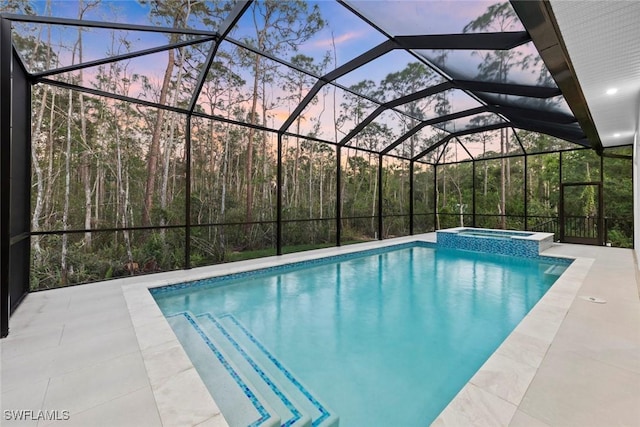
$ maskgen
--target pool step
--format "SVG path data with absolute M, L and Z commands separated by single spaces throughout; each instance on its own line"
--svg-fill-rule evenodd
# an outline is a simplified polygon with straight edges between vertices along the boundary
M 250 354 L 226 329 L 217 318 L 208 313 L 204 313 L 195 317 L 208 337 L 228 356 L 229 360 L 248 381 L 252 390 L 264 398 L 266 403 L 275 410 L 281 421 L 281 426 L 294 427 L 312 427 L 312 418 L 302 409 L 302 405 L 290 396 L 287 389 L 275 379 L 272 373 L 267 371 L 262 365 L 257 362 L 254 353 Z
M 260 394 L 236 365 L 232 359 L 217 341 L 206 333 L 203 327 L 193 314 L 189 312 L 183 312 L 172 316 L 168 316 L 167 319 L 210 393 L 218 405 L 228 423 L 232 427 L 240 426 L 265 427 L 272 427 L 281 426 L 281 419 L 277 412 L 269 404 L 266 398 Z
M 237 319 L 231 313 L 217 318 L 218 323 L 225 329 L 230 336 L 273 380 L 284 387 L 283 391 L 297 404 L 299 408 L 311 417 L 313 427 L 336 427 L 340 424 L 338 416 L 310 392 L 308 387 L 302 384 L 259 340 Z
M 556 266 L 551 266 L 545 270 L 544 274 L 552 275 L 557 276 L 561 275 L 566 269 L 566 265 L 554 265 Z

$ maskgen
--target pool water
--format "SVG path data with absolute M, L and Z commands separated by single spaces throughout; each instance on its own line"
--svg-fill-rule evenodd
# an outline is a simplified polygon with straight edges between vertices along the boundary
M 217 318 L 231 317 L 249 333 L 315 396 L 340 417 L 340 426 L 425 426 L 430 424 L 550 287 L 569 263 L 546 258 L 523 258 L 431 247 L 415 246 L 323 264 L 252 275 L 220 282 L 213 279 L 190 287 L 166 288 L 153 295 L 166 317 L 185 312 Z M 208 369 L 193 362 L 200 373 Z M 210 389 L 217 401 L 213 385 Z

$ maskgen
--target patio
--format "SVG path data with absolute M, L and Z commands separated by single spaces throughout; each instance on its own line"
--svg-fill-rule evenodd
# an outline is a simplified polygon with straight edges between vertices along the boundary
M 133 284 L 145 286 L 216 274 L 252 265 L 256 267 L 355 250 L 349 246 L 224 265 L 116 280 L 29 294 L 11 319 L 11 334 L 2 341 L 2 395 L 3 425 L 30 426 L 62 425 L 69 426 L 203 426 L 226 425 L 207 393 L 195 393 L 199 398 L 187 400 L 185 392 L 205 389 L 192 367 L 157 384 L 148 373 L 150 356 L 162 357 L 175 337 L 168 336 L 151 345 L 140 332 L 155 319 L 133 321 L 122 289 Z M 484 375 L 476 375 L 433 425 L 581 426 L 636 425 L 640 416 L 640 303 L 633 250 L 561 244 L 555 244 L 545 254 L 594 259 L 591 268 L 571 279 L 582 282 L 557 332 L 549 322 L 554 316 L 538 318 L 536 328 L 515 331 L 510 337 L 519 349 L 500 359 L 493 358 L 483 367 Z M 6 410 L 25 410 L 40 411 L 69 411 L 69 419 L 57 421 L 8 421 Z M 606 300 L 605 304 L 591 303 L 580 296 L 590 296 Z M 509 376 L 514 364 L 522 374 Z M 427 240 L 435 239 L 434 232 L 422 236 Z M 380 243 L 374 242 L 357 246 L 361 249 Z M 544 334 L 552 337 L 551 345 L 545 342 Z M 413 237 L 385 241 L 409 241 Z

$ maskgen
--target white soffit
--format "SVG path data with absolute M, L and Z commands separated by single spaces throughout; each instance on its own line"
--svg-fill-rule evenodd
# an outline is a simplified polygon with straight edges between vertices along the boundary
M 638 124 L 640 101 L 640 0 L 618 1 L 601 0 L 597 1 L 585 1 L 551 0 L 550 3 L 563 39 L 601 140 L 604 147 L 632 144 Z M 618 93 L 608 96 L 607 89 L 616 88 Z

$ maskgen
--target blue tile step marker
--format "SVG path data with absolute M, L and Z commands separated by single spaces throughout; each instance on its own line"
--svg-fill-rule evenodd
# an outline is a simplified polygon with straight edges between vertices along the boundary
M 168 321 L 212 396 L 218 405 L 228 423 L 232 427 L 272 427 L 281 426 L 281 420 L 276 410 L 269 405 L 266 398 L 261 395 L 236 365 L 217 340 L 206 333 L 203 327 L 193 314 L 189 312 L 183 312 L 167 317 Z
M 300 404 L 289 395 L 283 385 L 273 378 L 273 375 L 257 362 L 254 355 L 249 353 L 225 328 L 217 318 L 208 313 L 197 315 L 197 320 L 206 334 L 219 345 L 221 350 L 228 355 L 230 361 L 248 381 L 257 394 L 264 397 L 265 403 L 274 409 L 280 419 L 282 427 L 312 427 L 311 417 L 303 410 Z
M 307 387 L 298 379 L 238 320 L 231 313 L 220 317 L 216 320 L 224 327 L 227 332 L 264 371 L 276 382 L 281 385 L 288 396 L 299 405 L 302 410 L 312 417 L 312 427 L 338 427 L 340 418 L 323 402 L 313 395 Z

